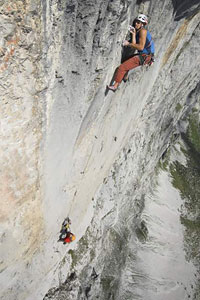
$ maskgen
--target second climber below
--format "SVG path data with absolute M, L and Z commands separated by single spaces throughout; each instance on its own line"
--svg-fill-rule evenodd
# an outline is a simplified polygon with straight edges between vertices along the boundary
M 128 75 L 128 71 L 137 67 L 145 64 L 149 64 L 151 61 L 155 51 L 154 44 L 150 32 L 144 27 L 146 26 L 148 22 L 148 17 L 143 14 L 139 14 L 137 18 L 133 21 L 133 28 L 131 25 L 129 30 L 132 35 L 132 37 L 131 42 L 130 42 L 126 40 L 123 42 L 123 46 L 127 47 L 131 47 L 137 50 L 137 54 L 127 60 L 120 65 L 117 69 L 114 79 L 114 84 L 106 87 L 111 90 L 115 92 L 123 79 L 126 80 Z

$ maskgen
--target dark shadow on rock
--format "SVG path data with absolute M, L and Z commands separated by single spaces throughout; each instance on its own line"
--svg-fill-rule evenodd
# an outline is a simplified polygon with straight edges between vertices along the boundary
M 86 287 L 85 290 L 85 295 L 88 300 L 90 289 L 91 291 L 91 285 L 90 285 Z
M 99 275 L 97 274 L 94 268 L 94 266 L 92 272 L 91 277 L 93 280 L 97 279 Z
M 121 62 L 122 63 L 124 62 L 135 55 L 135 49 L 134 49 L 130 47 L 123 47 L 122 51 Z
M 151 1 L 149 0 L 137 0 L 136 3 L 138 5 L 139 5 L 143 3 Z
M 136 235 L 139 241 L 143 243 L 147 240 L 148 234 L 148 229 L 145 221 L 142 220 L 141 223 L 136 226 L 136 231 L 135 229 Z
M 75 280 L 77 277 L 75 272 L 72 272 L 69 276 L 65 282 L 65 284 Z
M 198 0 L 172 0 L 173 6 L 174 6 L 175 20 L 178 21 L 183 18 L 189 17 L 197 13 L 200 9 L 200 1 Z

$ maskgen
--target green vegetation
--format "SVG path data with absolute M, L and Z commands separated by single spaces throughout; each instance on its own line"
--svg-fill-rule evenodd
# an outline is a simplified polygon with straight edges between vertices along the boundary
M 194 109 L 188 119 L 189 124 L 188 127 L 187 132 L 181 135 L 183 143 L 180 149 L 186 157 L 187 163 L 183 165 L 177 160 L 173 162 L 170 162 L 170 154 L 167 152 L 163 161 L 159 161 L 159 167 L 163 170 L 169 170 L 172 178 L 172 183 L 174 187 L 180 191 L 180 194 L 183 201 L 181 208 L 180 222 L 184 227 L 184 247 L 186 255 L 186 259 L 193 262 L 193 263 L 197 268 L 196 278 L 200 276 L 200 251 L 199 253 L 200 245 L 200 119 L 198 110 Z M 200 285 L 198 282 L 195 288 L 196 299 L 200 299 Z
M 187 160 L 186 166 L 182 165 L 179 161 L 174 161 L 176 162 L 170 164 L 170 174 L 171 172 L 173 186 L 180 191 L 181 196 L 183 200 L 183 204 L 181 208 L 181 213 L 180 220 L 184 227 L 184 246 L 187 260 L 192 261 L 197 268 L 198 272 L 195 276 L 200 277 L 200 251 L 199 253 L 200 245 L 200 121 L 198 112 L 193 112 L 189 118 L 189 125 L 186 133 L 181 135 L 184 142 L 184 148 L 181 149 L 183 152 Z M 200 283 L 195 288 L 195 292 L 196 298 L 194 299 L 199 299 L 200 295 Z
M 70 253 L 72 260 L 72 264 L 71 265 L 72 269 L 74 269 L 77 263 L 79 258 L 76 252 L 76 251 L 70 249 L 68 252 L 69 255 Z
M 174 187 L 180 191 L 182 197 L 184 198 L 189 196 L 190 194 L 190 183 L 189 183 L 187 178 L 186 177 L 187 168 L 185 167 L 177 161 L 171 164 L 170 165 L 170 172 L 173 179 L 173 181 L 172 182 Z
M 198 112 L 190 116 L 189 122 L 189 126 L 187 134 L 188 136 L 189 141 L 191 142 L 194 148 L 198 153 L 199 155 L 200 151 L 200 123 L 199 119 Z
M 198 109 L 195 107 L 192 108 L 192 113 L 194 113 L 198 112 Z
M 90 259 L 91 261 L 94 259 L 95 255 L 95 251 L 90 245 L 89 247 L 89 242 L 92 243 L 92 238 L 91 238 L 89 229 L 88 229 L 85 234 L 79 241 L 77 249 L 75 250 L 70 249 L 68 252 L 69 256 L 70 254 L 72 259 L 72 265 L 71 263 L 72 271 L 76 266 L 78 262 L 79 264 L 84 257 L 84 256 L 89 254 L 90 255 Z M 90 247 L 91 249 L 92 250 L 88 251 Z
M 182 105 L 179 103 L 177 103 L 176 108 L 175 108 L 177 113 L 182 109 Z
M 111 288 L 111 286 L 114 280 L 114 277 L 112 276 L 109 277 L 108 275 L 107 277 L 101 278 L 101 283 L 103 287 L 103 291 L 109 291 Z

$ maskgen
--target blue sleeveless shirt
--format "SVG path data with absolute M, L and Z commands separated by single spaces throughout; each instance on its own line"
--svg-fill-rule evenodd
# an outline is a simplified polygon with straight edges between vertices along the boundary
M 141 54 L 154 54 L 155 50 L 154 42 L 153 41 L 151 35 L 149 31 L 147 31 L 146 42 L 143 50 L 139 51 L 137 51 Z M 139 31 L 136 35 L 136 42 L 138 45 L 139 41 Z

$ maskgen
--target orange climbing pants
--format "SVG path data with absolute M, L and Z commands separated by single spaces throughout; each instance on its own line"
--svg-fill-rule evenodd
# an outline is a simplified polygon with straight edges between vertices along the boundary
M 124 77 L 126 73 L 132 69 L 133 69 L 141 65 L 141 63 L 139 55 L 135 55 L 126 61 L 121 64 L 118 68 L 115 77 L 115 81 L 119 83 L 121 82 Z M 144 65 L 149 63 L 151 59 L 151 55 L 142 55 L 144 59 Z

